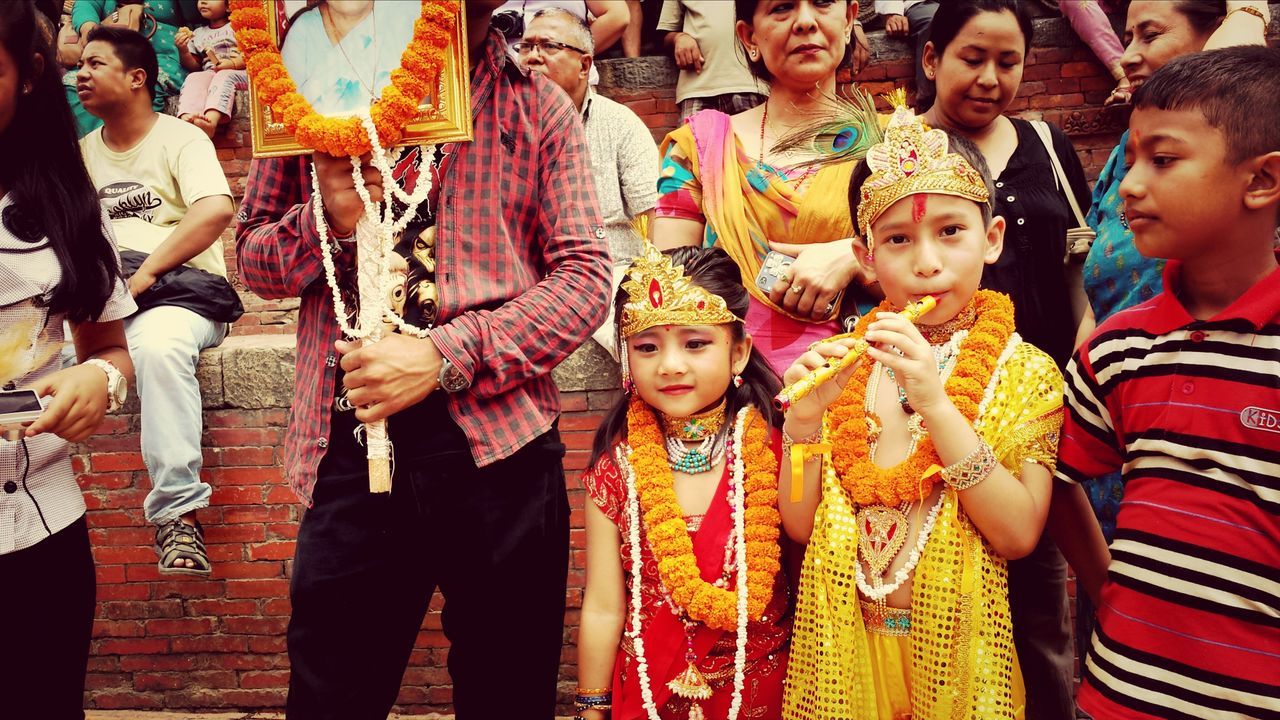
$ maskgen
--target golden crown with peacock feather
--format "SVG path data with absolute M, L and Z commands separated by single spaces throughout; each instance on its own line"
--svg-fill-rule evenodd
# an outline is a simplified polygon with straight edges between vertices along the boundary
M 620 326 L 622 337 L 628 337 L 658 325 L 718 325 L 742 320 L 729 310 L 723 298 L 695 284 L 683 274 L 683 268 L 673 264 L 672 260 L 646 241 L 643 253 L 632 263 L 622 287 L 628 298 L 623 307 Z
M 906 106 L 897 106 L 885 130 L 883 140 L 868 150 L 865 159 L 871 173 L 862 186 L 857 214 L 858 227 L 870 249 L 873 245 L 871 225 L 884 211 L 902 198 L 919 193 L 952 195 L 983 203 L 989 202 L 990 195 L 987 184 L 982 175 L 961 155 L 948 152 L 949 142 L 946 132 L 940 129 L 930 129 Z

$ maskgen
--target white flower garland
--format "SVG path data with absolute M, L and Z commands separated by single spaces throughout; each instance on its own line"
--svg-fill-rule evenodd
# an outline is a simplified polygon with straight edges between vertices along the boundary
M 1012 355 L 1021 343 L 1022 339 L 1018 333 L 1014 332 L 1010 336 L 998 360 L 989 383 L 985 388 L 983 397 L 979 404 L 974 423 L 975 432 L 981 436 L 982 430 L 985 425 L 984 419 L 986 410 L 994 395 L 996 387 L 1007 373 L 1006 366 Z
M 736 415 L 733 434 L 734 450 L 730 484 L 733 501 L 734 534 L 733 543 L 736 547 L 737 567 L 736 577 L 738 602 L 735 658 L 734 692 L 727 720 L 736 720 L 741 709 L 745 678 L 747 627 L 747 602 L 748 598 L 744 495 L 744 466 L 742 436 L 749 408 L 744 407 Z M 631 448 L 625 444 L 618 448 L 616 456 L 626 484 L 630 555 L 632 563 L 630 633 L 637 661 L 637 678 L 641 690 L 643 705 L 650 720 L 661 720 L 653 695 L 643 643 L 641 614 L 642 600 L 641 596 L 642 574 L 641 522 L 638 494 L 634 472 L 630 462 Z
M 373 254 L 373 267 L 358 268 L 358 272 L 372 273 L 378 290 L 376 302 L 380 303 L 380 317 L 392 323 L 404 333 L 421 338 L 427 337 L 430 331 L 408 323 L 388 305 L 394 275 L 388 271 L 388 259 L 394 251 L 394 239 L 417 214 L 418 206 L 427 199 L 432 187 L 431 172 L 419 173 L 413 194 L 406 194 L 395 180 L 367 108 L 360 112 L 360 118 L 372 143 L 371 164 L 381 173 L 385 196 L 381 204 L 374 202 L 364 184 L 361 162 L 358 157 L 351 157 L 353 186 L 366 208 L 362 221 L 369 224 L 365 230 L 376 233 L 377 253 Z M 338 252 L 325 219 L 318 177 L 312 166 L 313 211 L 322 251 L 322 260 L 340 330 L 349 338 L 377 340 L 381 333 L 381 325 L 350 327 L 348 310 L 342 298 L 332 257 Z M 399 218 L 395 218 L 392 198 L 398 199 L 407 206 Z M 366 303 L 371 298 L 361 298 Z

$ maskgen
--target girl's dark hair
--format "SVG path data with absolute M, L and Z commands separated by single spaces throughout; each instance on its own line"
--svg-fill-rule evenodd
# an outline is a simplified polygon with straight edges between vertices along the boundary
M 685 276 L 702 288 L 724 299 L 730 312 L 744 321 L 749 305 L 749 295 L 743 283 L 740 268 L 725 251 L 719 248 L 682 247 L 664 251 L 676 266 L 682 266 Z M 730 386 L 726 394 L 726 412 L 731 419 L 743 407 L 753 405 L 771 427 L 781 427 L 782 417 L 771 402 L 782 386 L 779 376 L 764 359 L 762 354 L 753 348 L 741 376 L 743 381 L 741 387 Z M 605 417 L 596 434 L 590 461 L 591 465 L 608 452 L 618 440 L 625 437 L 628 398 L 624 397 Z M 614 327 L 619 339 L 619 351 L 624 354 L 627 350 L 620 332 L 622 309 L 628 299 L 626 292 L 620 287 L 614 298 Z M 735 342 L 745 337 L 744 323 L 740 320 L 730 327 Z
M 737 39 L 735 27 L 734 38 L 734 48 L 740 53 L 752 75 L 756 78 L 765 82 L 772 82 L 774 78 L 767 68 L 762 58 L 758 60 L 752 60 L 746 55 Z M 760 0 L 735 0 L 735 18 L 752 26 L 755 11 L 759 4 Z M 846 49 L 838 67 L 845 67 L 850 65 L 854 48 L 855 42 L 852 38 L 846 45 Z
M 998 13 L 1009 12 L 1013 14 L 1025 38 L 1024 54 L 1030 51 L 1034 38 L 1034 32 L 1032 19 L 1026 7 L 1027 3 L 1016 0 L 947 0 L 940 3 L 930 26 L 930 34 L 929 39 L 937 56 L 941 57 L 946 48 L 950 44 L 969 21 L 980 14 L 988 12 Z
M 955 132 L 947 131 L 949 144 L 948 151 L 959 155 L 965 159 L 982 177 L 987 189 L 989 197 L 994 197 L 994 187 L 988 164 L 981 152 L 973 142 L 966 137 Z M 865 159 L 858 163 L 851 177 L 848 194 L 850 214 L 856 220 L 862 186 L 870 176 L 870 170 Z M 993 216 L 993 206 L 990 200 L 979 205 L 981 210 L 983 222 L 989 224 Z
M 13 60 L 19 72 L 12 121 L 0 134 L 0 181 L 13 201 L 0 218 L 8 231 L 21 238 L 36 242 L 46 236 L 61 266 L 61 278 L 47 301 L 50 312 L 65 313 L 72 322 L 90 321 L 100 316 L 121 273 L 116 253 L 106 233 L 99 198 L 82 161 L 73 117 L 65 96 L 51 44 L 46 42 L 37 22 L 35 7 L 29 0 L 0 2 L 0 44 Z M 35 57 L 42 57 L 43 67 L 37 72 Z M 30 93 L 21 92 L 29 83 Z

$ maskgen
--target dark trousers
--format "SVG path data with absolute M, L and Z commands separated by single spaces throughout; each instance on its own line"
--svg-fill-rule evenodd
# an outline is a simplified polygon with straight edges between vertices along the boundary
M 74 523 L 31 547 L 0 556 L 0 584 L 5 612 L 0 643 L 0 718 L 18 720 L 82 720 L 85 681 L 96 600 L 96 578 L 85 520 L 83 516 Z
M 322 462 L 312 506 L 301 521 L 291 584 L 292 615 L 287 633 L 291 672 L 286 716 L 291 720 L 384 720 L 396 700 L 404 672 L 433 592 L 438 586 L 444 599 L 443 629 L 451 645 L 447 664 L 453 680 L 453 705 L 458 718 L 554 718 L 564 618 L 569 539 L 569 513 L 558 431 L 553 429 L 509 458 L 478 470 L 464 451 L 398 461 L 391 494 L 371 495 L 364 472 L 330 473 Z
M 1027 698 L 1026 720 L 1072 720 L 1075 716 L 1073 676 L 1073 651 L 1066 584 L 1066 561 L 1046 532 L 1034 551 L 1026 557 L 1008 563 L 1009 594 L 1014 640 L 1024 678 Z

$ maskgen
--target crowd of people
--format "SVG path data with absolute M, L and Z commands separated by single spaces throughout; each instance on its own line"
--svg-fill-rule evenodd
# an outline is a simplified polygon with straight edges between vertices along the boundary
M 290 577 L 288 718 L 383 718 L 392 709 L 430 598 L 439 590 L 458 717 L 554 717 L 565 619 L 570 522 L 554 367 L 593 337 L 620 360 L 623 392 L 602 422 L 584 475 L 587 579 L 577 637 L 577 718 L 697 719 L 1269 717 L 1280 713 L 1280 440 L 1280 124 L 1280 49 L 1266 48 L 1267 4 L 1250 0 L 1129 1 L 1122 39 L 1105 36 L 1096 5 L 1061 0 L 1061 9 L 1118 80 L 1109 102 L 1131 102 L 1132 118 L 1092 190 L 1069 137 L 1055 126 L 1008 116 L 1036 38 L 1026 3 L 1007 0 L 875 2 L 887 34 L 910 37 L 916 54 L 915 107 L 896 94 L 887 115 L 859 91 L 837 99 L 837 70 L 868 60 L 858 3 L 847 0 L 665 0 L 658 27 L 679 67 L 680 126 L 656 144 L 639 116 L 593 90 L 597 52 L 625 39 L 631 2 L 466 1 L 473 140 L 398 150 L 391 175 L 324 154 L 254 160 L 238 213 L 210 141 L 247 79 L 222 0 L 70 0 L 59 8 L 28 0 L 0 4 L 0 331 L 0 382 L 6 399 L 34 390 L 39 417 L 0 423 L 0 581 L 21 613 L 0 656 L 0 718 L 81 718 L 96 594 L 88 521 L 69 453 L 136 389 L 159 572 L 206 577 L 213 573 L 198 516 L 213 490 L 201 478 L 199 352 L 220 343 L 242 310 L 227 275 L 220 234 L 234 223 L 240 277 L 261 298 L 298 298 L 295 398 L 285 438 L 285 478 L 305 506 Z M 403 269 L 395 332 L 367 345 L 342 332 L 359 316 L 354 235 L 367 206 L 429 181 L 430 193 L 392 248 Z M 386 419 L 396 468 L 390 493 L 370 493 L 362 424 Z M 333 20 L 363 1 L 310 2 L 323 51 Z M 1081 590 L 1072 633 L 1068 565 Z M 161 112 L 166 96 L 180 96 L 178 118 Z

